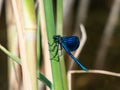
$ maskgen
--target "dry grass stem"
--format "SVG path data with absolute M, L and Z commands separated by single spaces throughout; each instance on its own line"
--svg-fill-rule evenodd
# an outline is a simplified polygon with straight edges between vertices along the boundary
M 26 61 L 27 57 L 26 59 L 26 53 L 25 38 L 23 30 L 24 31 L 23 17 L 22 14 L 22 9 L 19 7 L 17 7 L 21 5 L 21 3 L 20 1 L 18 6 L 18 2 L 16 0 L 12 0 L 12 4 L 15 17 L 16 21 L 17 28 L 18 38 L 20 51 L 20 55 L 22 62 L 22 67 L 23 77 L 23 81 L 24 89 L 27 90 L 31 90 L 32 88 L 30 77 L 30 75 L 28 71 L 27 60 Z
M 82 50 L 84 45 L 85 45 L 85 43 L 87 39 L 86 31 L 84 25 L 82 24 L 80 24 L 80 30 L 82 34 L 81 33 L 82 36 L 80 42 L 80 44 L 74 55 L 76 58 L 78 57 Z M 72 60 L 70 64 L 69 70 L 73 69 L 74 67 L 74 63 L 76 63 Z
M 116 0 L 112 1 L 114 2 L 109 15 L 108 20 L 105 27 L 102 38 L 101 39 L 100 45 L 97 52 L 98 52 L 97 55 L 95 63 L 95 66 L 94 67 L 98 69 L 103 69 L 104 68 L 105 60 L 107 52 L 110 42 L 112 36 L 114 32 L 114 31 L 119 19 L 117 18 L 119 18 L 120 6 L 120 0 Z
M 87 72 L 82 70 L 70 70 L 72 71 L 68 71 L 68 82 L 69 90 L 72 90 L 71 87 L 72 82 L 71 84 L 72 80 L 72 74 L 84 74 L 82 73 L 87 74 L 100 74 L 112 76 L 116 77 L 120 77 L 120 73 L 117 73 L 103 70 L 88 70 Z

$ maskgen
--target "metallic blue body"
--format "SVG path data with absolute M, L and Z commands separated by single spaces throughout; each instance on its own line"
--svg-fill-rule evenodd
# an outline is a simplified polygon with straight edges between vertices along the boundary
M 64 43 L 64 44 L 70 51 L 74 51 L 79 47 L 80 43 L 79 38 L 76 36 L 70 36 L 68 37 L 61 37 L 62 43 Z
M 71 57 L 83 70 L 87 71 L 87 68 L 80 63 L 79 60 L 74 57 L 71 53 L 71 52 L 76 50 L 79 46 L 80 42 L 78 37 L 77 36 L 73 36 L 65 37 L 67 36 L 62 37 L 59 35 L 55 35 L 54 38 L 55 43 L 60 44 Z

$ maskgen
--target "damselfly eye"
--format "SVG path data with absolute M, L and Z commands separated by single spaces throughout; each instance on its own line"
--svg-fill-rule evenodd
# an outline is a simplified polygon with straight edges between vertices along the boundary
M 62 37 L 62 44 L 63 42 L 70 51 L 74 51 L 79 47 L 80 43 L 79 38 L 77 36 L 73 36 L 65 37 L 66 36 Z
M 61 41 L 61 36 L 59 35 L 54 35 L 54 37 L 53 38 L 55 43 L 60 43 Z

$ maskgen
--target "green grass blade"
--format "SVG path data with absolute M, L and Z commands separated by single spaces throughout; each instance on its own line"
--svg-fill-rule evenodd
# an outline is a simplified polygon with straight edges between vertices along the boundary
M 57 27 L 56 25 L 56 33 L 57 35 L 61 35 L 62 37 L 63 33 L 63 0 L 57 0 L 57 17 L 56 21 L 57 19 L 56 23 Z M 67 76 L 66 73 L 65 63 L 63 55 L 62 55 L 59 57 L 60 61 L 61 68 L 62 74 L 62 78 L 64 90 L 68 90 Z
M 40 53 L 41 49 L 40 47 L 41 43 L 40 39 L 41 41 L 40 36 L 41 38 L 40 33 L 40 20 L 39 11 L 38 9 L 37 22 L 37 63 L 38 65 L 37 66 L 39 71 L 40 65 L 40 55 L 41 51 Z
M 21 65 L 21 61 L 18 57 L 11 53 L 1 45 L 0 44 L 0 49 L 7 55 L 16 62 Z
M 21 65 L 21 61 L 18 57 L 11 53 L 1 45 L 0 44 L 0 49 L 7 55 L 14 61 Z M 48 87 L 52 88 L 53 85 L 52 84 L 45 76 L 40 73 L 38 73 L 38 79 L 44 82 Z
M 51 81 L 48 80 L 43 74 L 39 73 L 38 76 L 39 81 L 40 80 L 50 88 L 54 87 L 53 86 L 51 82 Z
M 57 52 L 57 48 L 56 45 L 53 51 L 54 44 L 55 46 L 54 42 L 53 37 L 55 34 L 55 29 L 54 18 L 53 13 L 52 0 L 44 0 L 44 7 L 45 13 L 46 25 L 48 40 L 50 52 L 51 64 L 52 70 L 53 82 L 54 90 L 64 90 L 63 86 L 62 75 L 61 69 L 60 66 L 59 58 L 56 54 Z M 55 56 L 57 57 L 54 57 Z
M 63 33 L 63 0 L 57 0 L 57 17 L 56 21 L 57 19 L 56 24 L 56 34 L 62 35 Z

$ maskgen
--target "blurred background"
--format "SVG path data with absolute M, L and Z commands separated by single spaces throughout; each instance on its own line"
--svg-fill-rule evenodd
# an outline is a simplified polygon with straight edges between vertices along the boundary
M 63 28 L 64 36 L 75 35 L 79 36 L 80 30 L 80 26 L 79 28 L 80 23 L 84 24 L 84 25 L 86 29 L 87 36 L 87 40 L 85 46 L 84 46 L 82 51 L 78 57 L 79 60 L 89 69 L 96 69 L 105 70 L 113 72 L 120 73 L 120 22 L 120 0 L 63 0 Z M 111 76 L 95 74 L 82 74 L 74 73 L 72 76 L 72 90 L 120 90 L 120 77 Z M 8 68 L 7 56 L 0 51 L 0 90 L 8 90 L 8 79 L 9 77 L 7 76 Z M 7 48 L 7 38 L 5 10 L 5 0 L 0 0 L 0 44 Z M 66 63 L 66 70 L 69 71 L 70 64 L 71 60 L 67 60 Z M 74 70 L 78 70 L 79 68 L 75 63 L 75 67 L 71 69 Z M 65 60 L 69 58 L 69 57 L 65 52 Z M 53 0 L 53 1 L 55 5 L 56 0 Z M 82 82 L 85 81 L 87 82 Z

